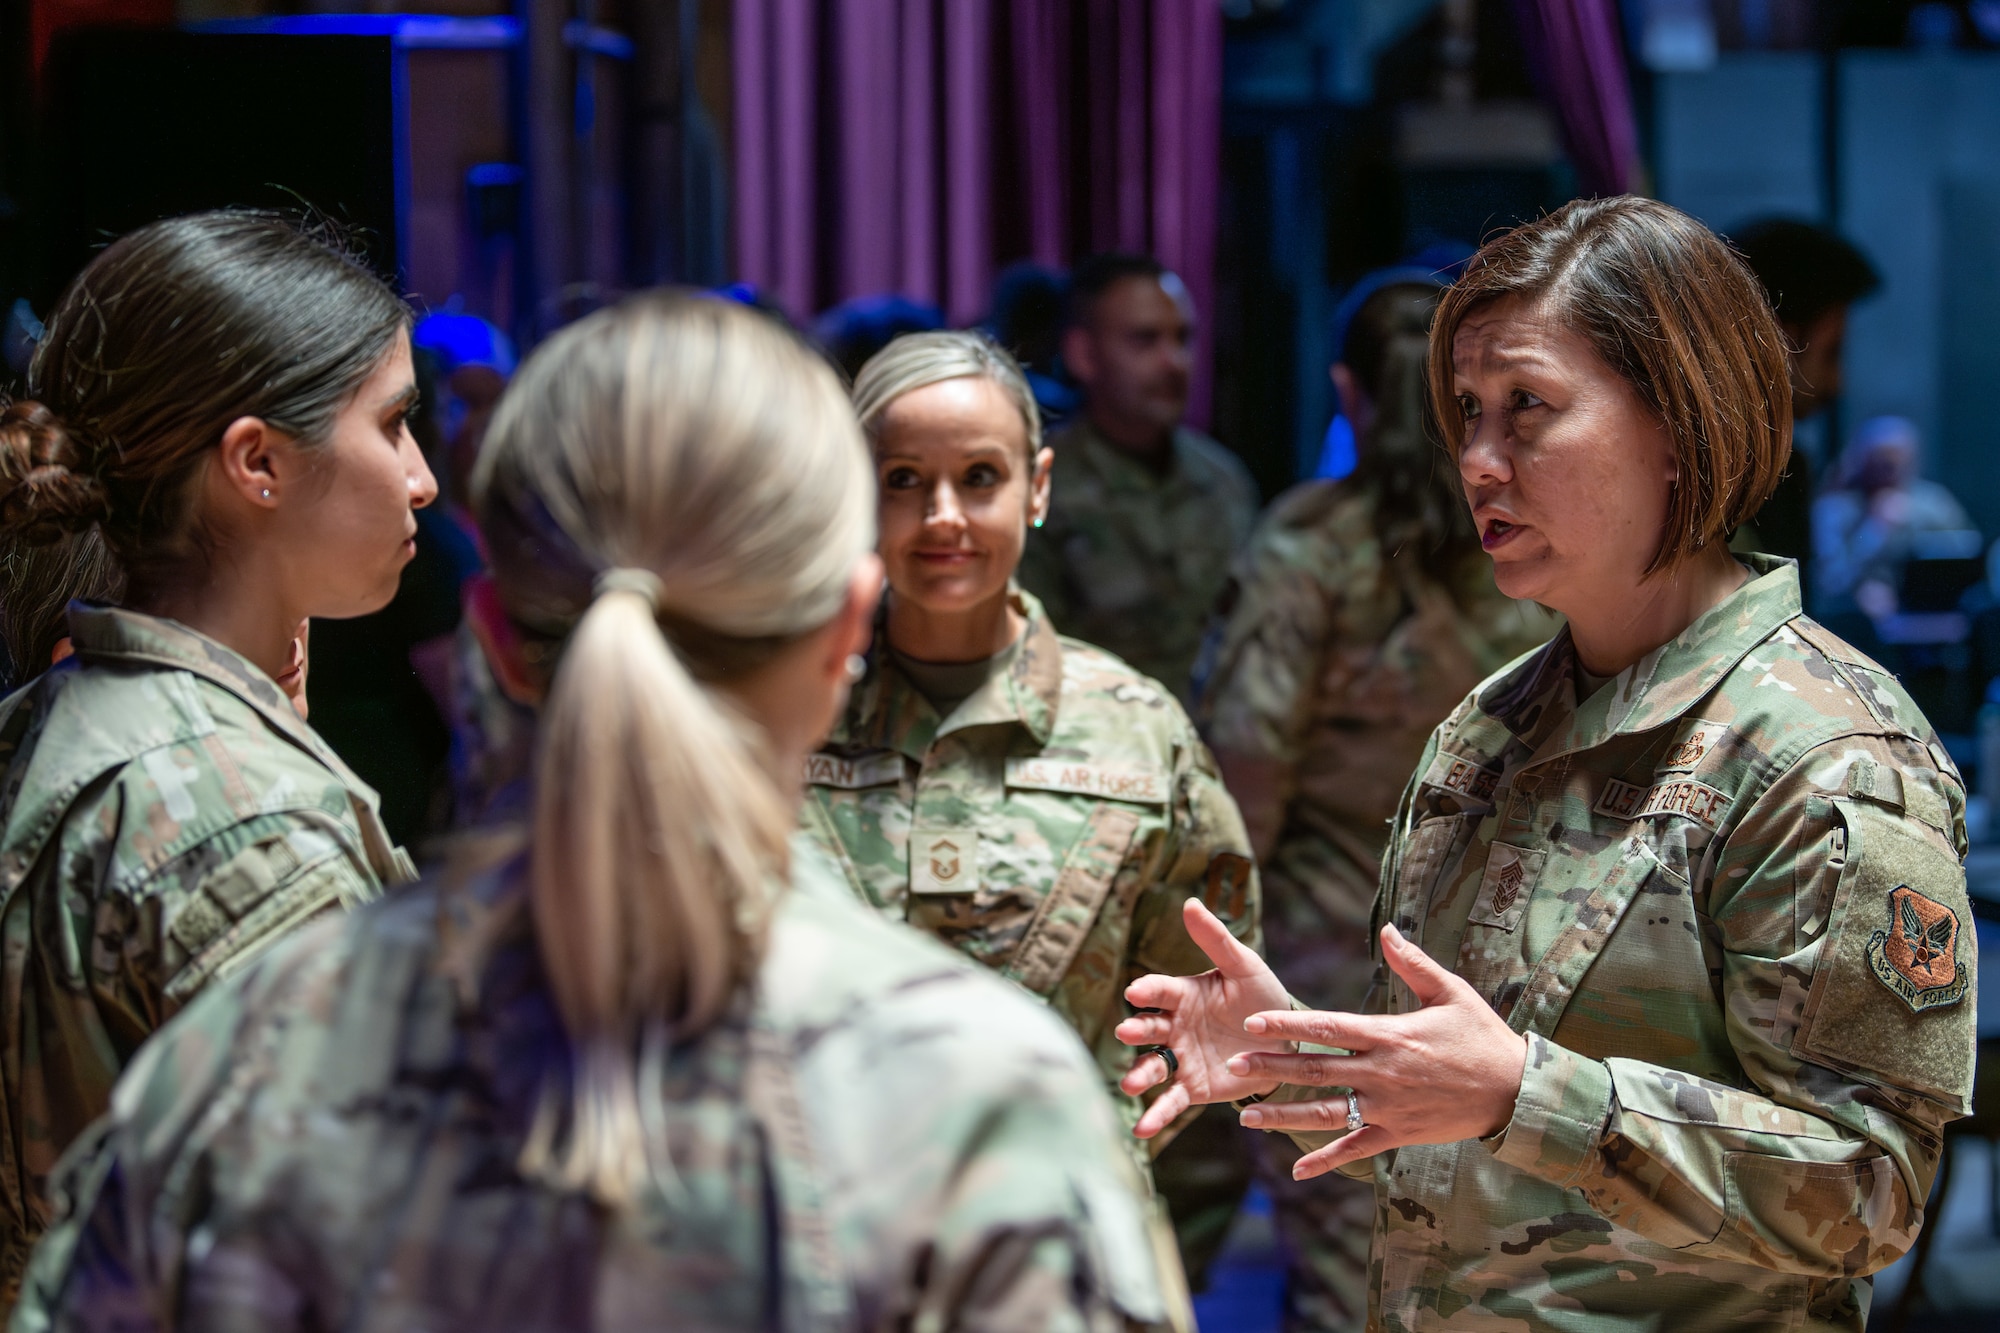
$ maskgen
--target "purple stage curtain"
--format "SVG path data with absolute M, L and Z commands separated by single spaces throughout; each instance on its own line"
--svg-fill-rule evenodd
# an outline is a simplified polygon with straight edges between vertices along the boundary
M 1203 313 L 1212 294 L 1219 165 L 1222 26 L 1219 0 L 734 0 L 734 227 L 737 272 L 801 320 L 842 299 L 892 290 L 940 305 L 955 323 L 982 315 L 998 268 L 1020 258 L 1061 266 L 1092 251 L 1115 248 L 1151 251 L 1183 276 Z M 1207 376 L 1198 372 L 1193 416 L 1205 418 Z
M 1630 91 L 1621 40 L 1616 0 L 1512 0 L 1519 30 L 1534 76 L 1559 119 L 1583 196 L 1604 196 L 1628 193 L 1636 184 L 1638 154 Z

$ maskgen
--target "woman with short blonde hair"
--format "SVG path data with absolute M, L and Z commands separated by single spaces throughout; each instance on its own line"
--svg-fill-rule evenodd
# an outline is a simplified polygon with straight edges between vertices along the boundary
M 1124 1014 L 1121 989 L 1147 970 L 1192 966 L 1201 959 L 1178 919 L 1182 902 L 1198 896 L 1254 947 L 1258 938 L 1258 887 L 1240 817 L 1174 694 L 1109 653 L 1057 633 L 1040 604 L 1013 582 L 1029 528 L 1047 514 L 1051 458 L 1026 381 L 1010 356 L 974 332 L 914 334 L 898 339 L 861 369 L 852 394 L 872 449 L 879 494 L 877 547 L 889 583 L 861 680 L 828 744 L 807 762 L 806 826 L 843 867 L 855 895 L 889 917 L 934 935 L 1045 1000 L 1092 1048 L 1126 1124 L 1137 1121 L 1140 1105 L 1114 1087 L 1126 1060 L 1110 1031 Z
M 1436 731 L 1402 795 L 1375 903 L 1376 982 L 1363 1013 L 1293 1012 L 1271 972 L 1192 908 L 1189 922 L 1220 969 L 1202 978 L 1147 978 L 1126 995 L 1151 1009 L 1119 1029 L 1129 1043 L 1174 1049 L 1179 1069 L 1146 1054 L 1126 1079 L 1133 1092 L 1172 1078 L 1139 1127 L 1153 1133 L 1189 1103 L 1278 1094 L 1241 1112 L 1244 1124 L 1290 1132 L 1306 1149 L 1299 1176 L 1339 1169 L 1374 1179 L 1379 1205 L 1373 1255 L 1370 1326 L 1486 1329 L 1502 1322 L 1611 1330 L 1743 1326 L 1861 1330 L 1874 1274 L 1906 1252 L 1922 1227 L 1947 1122 L 1968 1113 L 1976 1036 L 1962 782 L 1935 733 L 1894 677 L 1804 615 L 1792 562 L 1730 553 L 1726 538 L 1775 487 L 1791 445 L 1788 363 L 1781 329 L 1744 263 L 1700 223 L 1654 200 L 1583 200 L 1487 243 L 1442 303 L 1431 333 L 1431 392 L 1499 589 L 1564 613 L 1562 633 L 1475 688 Z

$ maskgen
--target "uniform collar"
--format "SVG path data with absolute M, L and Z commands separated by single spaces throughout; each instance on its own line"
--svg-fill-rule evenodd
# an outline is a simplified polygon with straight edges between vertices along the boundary
M 1169 447 L 1172 463 L 1162 475 L 1103 438 L 1085 416 L 1079 415 L 1069 437 L 1056 443 L 1058 451 L 1067 446 L 1075 447 L 1079 458 L 1107 489 L 1116 492 L 1150 495 L 1183 483 L 1189 474 L 1187 455 L 1192 446 L 1185 426 L 1175 428 Z
M 1790 560 L 1755 553 L 1736 557 L 1751 570 L 1751 578 L 1677 636 L 1619 673 L 1611 684 L 1580 704 L 1575 697 L 1575 649 L 1567 623 L 1550 643 L 1481 691 L 1478 708 L 1501 722 L 1535 751 L 1535 762 L 1589 748 L 1613 737 L 1650 731 L 1676 720 L 1709 694 L 1760 644 L 1802 613 L 1797 565 Z
M 938 737 L 972 726 L 1019 724 L 1043 746 L 1054 733 L 1063 678 L 1059 637 L 1038 599 L 1017 587 L 1009 592 L 1012 605 L 1027 621 L 1022 640 L 1008 673 L 989 679 L 947 718 L 942 718 L 895 663 L 887 647 L 887 598 L 877 617 L 866 673 L 856 686 L 844 717 L 828 743 L 898 751 L 920 762 Z
M 300 717 L 274 681 L 241 654 L 179 622 L 126 609 L 72 601 L 67 610 L 70 638 L 77 655 L 84 662 L 141 664 L 187 671 L 229 692 L 254 709 L 267 724 L 332 770 L 352 790 L 370 790 Z

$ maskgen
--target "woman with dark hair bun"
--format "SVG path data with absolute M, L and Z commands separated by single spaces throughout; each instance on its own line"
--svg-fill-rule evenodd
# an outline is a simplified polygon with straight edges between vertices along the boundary
M 108 1104 L 112 1084 L 140 1044 L 195 993 L 295 925 L 412 876 L 408 859 L 384 834 L 370 792 L 299 717 L 285 695 L 305 667 L 296 639 L 309 616 L 358 616 L 387 603 L 412 552 L 413 512 L 435 497 L 435 484 L 403 422 L 415 399 L 405 303 L 356 261 L 277 217 L 211 212 L 152 224 L 113 243 L 70 285 L 50 320 L 28 375 L 31 396 L 0 413 L 0 521 L 13 545 L 101 540 L 126 588 L 118 605 L 71 604 L 66 630 L 75 654 L 0 705 L 0 928 L 9 942 L 0 971 L 0 1305 L 14 1302 L 27 1254 L 49 1219 L 48 1177 L 63 1150 Z

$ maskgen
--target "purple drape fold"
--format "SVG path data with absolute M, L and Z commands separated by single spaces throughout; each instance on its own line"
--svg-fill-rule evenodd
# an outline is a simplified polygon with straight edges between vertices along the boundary
M 1622 46 L 1616 0 L 1512 0 L 1517 24 L 1532 71 L 1561 124 L 1582 195 L 1601 196 L 1627 193 L 1635 187 L 1638 157 L 1631 95 Z
M 941 305 L 956 323 L 982 314 L 998 267 L 1021 258 L 1058 265 L 1107 247 L 1151 251 L 1182 275 L 1204 313 L 1212 290 L 1219 165 L 1222 24 L 1219 0 L 735 0 L 734 226 L 738 273 L 801 319 L 841 299 L 891 290 Z M 1195 418 L 1205 415 L 1206 373 L 1197 375 Z

